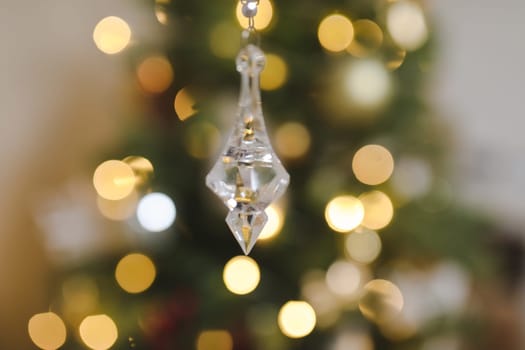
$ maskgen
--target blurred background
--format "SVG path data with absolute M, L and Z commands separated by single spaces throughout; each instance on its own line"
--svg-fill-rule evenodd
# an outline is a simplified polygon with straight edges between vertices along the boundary
M 207 173 L 217 159 L 236 115 L 239 77 L 233 61 L 240 47 L 240 27 L 246 24 L 235 1 L 191 2 L 178 0 L 48 1 L 44 4 L 5 2 L 2 13 L 4 52 L 0 151 L 2 159 L 0 215 L 0 345 L 1 349 L 305 349 L 354 350 L 391 349 L 453 350 L 468 349 L 521 349 L 525 348 L 524 211 L 521 196 L 525 189 L 522 89 L 524 55 L 523 2 L 382 0 L 276 1 L 261 0 L 255 23 L 260 31 L 267 62 L 261 77 L 263 107 L 272 144 L 292 178 L 288 194 L 266 210 L 270 221 L 249 258 L 245 257 L 225 223 L 226 208 L 203 184 Z

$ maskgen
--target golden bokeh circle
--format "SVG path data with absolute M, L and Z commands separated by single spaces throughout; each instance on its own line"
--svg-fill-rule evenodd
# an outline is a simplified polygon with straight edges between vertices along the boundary
M 99 165 L 96 169 L 93 176 L 93 184 L 99 196 L 109 200 L 119 200 L 124 198 L 130 194 L 133 190 L 135 185 L 135 175 L 132 168 L 124 162 L 117 160 L 108 160 Z
M 381 47 L 383 40 L 383 33 L 380 27 L 373 21 L 366 19 L 356 20 L 353 24 L 354 30 L 354 38 L 346 50 L 355 57 L 361 58 L 366 57 L 374 53 Z
M 275 137 L 274 139 L 276 150 L 280 156 L 284 158 L 293 159 L 302 157 L 308 152 L 311 142 L 311 138 L 309 130 L 302 124 L 297 122 L 287 122 L 280 126 L 275 133 Z
M 164 56 L 158 55 L 151 56 L 143 60 L 139 65 L 137 69 L 137 77 L 140 85 L 146 92 L 155 94 L 163 92 L 169 88 L 173 81 L 174 74 L 172 66 L 168 59 Z
M 67 334 L 65 324 L 59 316 L 51 312 L 42 313 L 32 316 L 28 323 L 28 332 L 31 339 L 35 345 L 44 350 L 54 350 L 60 348 L 65 343 Z
M 264 68 L 260 75 L 260 85 L 261 89 L 269 91 L 278 89 L 283 86 L 287 79 L 288 75 L 288 67 L 285 61 L 279 56 L 275 54 L 266 54 L 266 63 Z
M 377 323 L 382 323 L 390 321 L 398 315 L 402 311 L 404 304 L 404 299 L 400 290 L 396 285 L 389 281 L 381 279 L 376 279 L 367 283 L 364 288 L 364 293 L 359 302 L 359 309 L 366 318 Z
M 84 318 L 79 327 L 80 336 L 82 340 L 90 349 L 97 350 L 106 350 L 112 348 L 118 337 L 118 330 L 116 324 L 109 316 L 100 314 L 102 315 L 94 315 Z
M 223 272 L 223 280 L 228 290 L 235 294 L 242 295 L 249 294 L 257 288 L 260 280 L 260 272 L 258 264 L 252 258 L 245 256 L 236 256 L 228 261 L 225 266 Z
M 115 272 L 115 278 L 120 287 L 129 293 L 134 294 L 140 293 L 148 289 L 154 281 L 156 276 L 156 269 L 152 260 L 148 257 L 142 254 L 137 253 L 133 253 L 122 258 L 117 265 Z
M 99 21 L 95 27 L 93 33 L 93 39 L 98 49 L 107 54 L 115 54 L 122 51 L 129 43 L 131 39 L 131 30 L 128 24 L 121 18 L 114 16 L 109 16 Z
M 176 95 L 174 101 L 174 108 L 177 115 L 180 120 L 184 121 L 193 116 L 197 111 L 195 108 L 195 104 L 196 102 L 194 98 L 188 90 L 187 88 L 182 88 L 184 89 L 179 90 Z
M 284 216 L 281 208 L 273 204 L 265 209 L 266 216 L 267 214 L 268 219 L 259 236 L 257 240 L 268 240 L 273 238 L 278 235 L 281 231 L 284 223 Z
M 196 346 L 197 350 L 233 350 L 233 340 L 231 335 L 228 331 L 224 330 L 208 330 L 200 333 L 197 339 Z
M 301 338 L 306 336 L 312 332 L 316 324 L 316 315 L 314 310 L 311 305 L 304 301 L 289 301 L 281 307 L 278 316 L 278 324 L 282 333 L 288 337 L 293 338 Z
M 193 157 L 199 159 L 205 159 L 215 154 L 220 144 L 220 132 L 214 125 L 205 121 L 190 124 L 184 136 L 184 145 L 188 153 Z
M 394 160 L 392 154 L 385 147 L 378 145 L 366 145 L 358 150 L 353 157 L 352 166 L 353 171 L 357 179 L 361 182 L 368 185 L 378 185 L 388 180 L 392 174 L 394 167 Z
M 392 202 L 386 194 L 380 191 L 372 191 L 362 194 L 359 198 L 365 209 L 365 213 L 362 225 L 367 228 L 374 230 L 378 230 L 387 226 L 391 221 L 394 214 L 394 210 Z
M 335 231 L 345 233 L 354 229 L 360 225 L 364 217 L 364 208 L 359 199 L 352 196 L 338 196 L 330 201 L 325 208 L 325 219 L 329 226 Z
M 319 25 L 318 30 L 318 38 L 322 47 L 327 50 L 333 52 L 340 52 L 345 50 L 349 46 L 353 39 L 354 35 L 354 30 L 351 20 L 344 16 L 339 14 L 333 14 L 324 18 Z
M 428 30 L 423 10 L 417 2 L 404 0 L 395 2 L 388 7 L 386 21 L 388 30 L 394 42 L 402 48 L 411 51 L 418 49 L 428 40 Z

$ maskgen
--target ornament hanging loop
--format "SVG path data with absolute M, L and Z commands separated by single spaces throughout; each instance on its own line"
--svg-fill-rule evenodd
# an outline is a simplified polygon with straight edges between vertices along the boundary
M 257 46 L 259 46 L 260 42 L 260 37 L 256 30 L 255 25 L 255 20 L 254 18 L 257 14 L 258 10 L 259 0 L 240 0 L 242 5 L 242 15 L 248 19 L 248 25 L 247 29 L 243 30 L 241 34 L 241 47 L 244 47 L 250 44 Z

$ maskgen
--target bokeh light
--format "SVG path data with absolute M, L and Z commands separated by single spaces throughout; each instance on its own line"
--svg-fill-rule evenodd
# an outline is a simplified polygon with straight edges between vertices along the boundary
M 427 161 L 420 158 L 409 156 L 404 156 L 396 164 L 391 183 L 393 188 L 397 194 L 406 199 L 410 200 L 422 197 L 430 191 L 434 178 L 432 169 L 430 165 Z
M 258 264 L 252 258 L 245 256 L 236 256 L 227 262 L 223 271 L 223 280 L 228 290 L 234 294 L 243 295 L 251 293 L 258 286 L 260 279 L 260 272 Z
M 384 50 L 383 53 L 384 58 L 387 69 L 391 71 L 393 71 L 397 69 L 402 65 L 405 60 L 407 54 L 406 50 L 398 48 L 398 47 L 393 46 Z
M 141 185 L 147 183 L 153 176 L 154 168 L 151 162 L 147 158 L 140 156 L 129 156 L 121 160 L 129 165 L 132 169 L 135 175 L 135 185 Z
M 288 337 L 293 338 L 301 338 L 306 336 L 312 332 L 316 324 L 316 317 L 315 312 L 311 305 L 303 301 L 290 301 L 283 305 L 279 312 L 278 319 L 278 324 L 282 333 Z
M 154 281 L 156 276 L 156 269 L 152 260 L 148 257 L 142 254 L 136 253 L 135 253 L 124 256 L 118 263 L 115 272 L 115 278 L 120 287 L 129 293 L 135 294 L 140 293 L 148 289 Z
M 326 17 L 320 22 L 318 29 L 318 38 L 322 47 L 327 50 L 333 52 L 340 52 L 346 49 L 350 44 L 354 36 L 354 30 L 351 20 L 344 16 L 339 14 L 334 14 Z
M 346 50 L 355 57 L 361 58 L 366 57 L 374 53 L 381 47 L 383 40 L 383 33 L 380 27 L 373 21 L 366 19 L 356 20 L 353 24 L 354 30 L 354 38 Z
M 135 176 L 131 167 L 127 164 L 121 161 L 115 160 L 108 160 L 98 166 L 94 173 L 93 182 L 95 188 L 99 196 L 109 200 L 119 200 L 124 198 L 130 194 L 133 190 L 135 185 Z
M 426 41 L 428 37 L 428 30 L 423 10 L 419 4 L 414 1 L 406 1 L 405 0 L 395 2 L 389 6 L 386 21 L 388 30 L 393 40 L 401 47 L 407 50 L 415 50 L 421 47 Z
M 354 229 L 360 225 L 364 217 L 364 208 L 359 199 L 352 196 L 340 196 L 331 200 L 327 205 L 325 211 L 325 218 L 329 226 L 334 230 L 338 232 L 348 232 Z
M 126 220 L 133 216 L 135 212 L 137 206 L 138 200 L 138 195 L 136 191 L 132 191 L 129 195 L 122 199 L 118 200 L 110 200 L 97 196 L 97 206 L 101 214 L 105 217 L 111 220 L 120 221 Z
M 165 194 L 157 192 L 146 194 L 140 201 L 137 207 L 137 218 L 141 226 L 148 231 L 153 232 L 160 232 L 166 230 L 174 223 L 176 216 L 176 208 L 174 203 L 170 197 Z
M 218 57 L 226 59 L 230 59 L 235 57 L 239 51 L 240 47 L 240 40 L 231 40 L 234 38 L 238 38 L 239 34 L 239 29 L 233 24 L 229 22 L 225 21 L 219 23 L 213 27 L 210 33 L 209 42 L 210 49 L 213 54 Z
M 345 244 L 346 251 L 350 258 L 358 262 L 366 264 L 373 262 L 379 255 L 381 251 L 382 245 L 380 237 L 375 231 L 363 229 L 359 229 L 347 236 Z
M 164 24 L 162 25 L 167 25 L 169 20 L 168 12 L 166 11 L 166 7 L 162 4 L 157 3 L 157 4 L 155 7 L 155 15 L 159 23 Z
M 387 226 L 392 220 L 394 213 L 393 205 L 389 197 L 384 193 L 380 191 L 373 191 L 362 194 L 359 198 L 364 207 L 365 213 L 362 225 L 367 228 L 374 230 L 378 230 Z
M 113 16 L 109 16 L 98 22 L 94 29 L 93 35 L 93 39 L 98 49 L 107 54 L 115 54 L 123 50 L 129 43 L 131 39 L 131 30 L 128 24 L 121 18 Z
M 161 93 L 168 89 L 172 83 L 174 74 L 171 64 L 165 56 L 155 55 L 156 56 L 151 56 L 143 60 L 139 65 L 137 69 L 137 76 L 139 83 L 143 90 L 149 93 Z
M 389 281 L 380 279 L 376 279 L 367 283 L 364 288 L 364 293 L 359 302 L 359 309 L 366 318 L 377 323 L 381 323 L 390 321 L 400 313 L 404 305 L 404 301 L 402 293 L 396 285 Z
M 266 90 L 268 91 L 275 90 L 283 86 L 287 79 L 288 75 L 288 68 L 286 62 L 279 56 L 275 54 L 266 54 L 266 61 L 265 66 L 263 70 L 260 75 L 260 86 L 262 90 Z
M 374 350 L 373 342 L 369 334 L 368 334 L 363 331 L 346 330 L 336 335 L 334 344 L 331 350 Z
M 287 122 L 280 126 L 275 133 L 275 137 L 274 139 L 276 150 L 283 158 L 293 159 L 302 157 L 307 153 L 310 147 L 311 141 L 310 131 L 302 124 L 297 122 Z
M 197 339 L 196 346 L 197 350 L 233 350 L 233 340 L 231 335 L 228 331 L 222 330 L 208 330 L 200 333 Z
M 205 121 L 199 121 L 188 126 L 186 133 L 184 136 L 184 145 L 188 153 L 193 157 L 199 159 L 206 159 L 216 153 L 220 145 L 220 131 L 212 124 Z
M 301 280 L 301 295 L 315 310 L 317 321 L 316 326 L 320 328 L 328 328 L 334 325 L 339 319 L 341 312 L 341 307 L 340 298 L 337 298 L 327 285 L 325 272 L 321 270 L 311 270 L 304 274 Z
M 32 316 L 28 323 L 28 329 L 29 335 L 34 344 L 40 348 L 46 350 L 54 350 L 59 348 L 66 342 L 66 328 L 64 323 L 59 316 L 50 312 L 42 313 Z
M 255 29 L 260 30 L 267 28 L 270 24 L 272 20 L 273 16 L 273 6 L 271 0 L 260 0 L 259 2 L 257 14 L 254 18 L 254 23 Z M 239 23 L 243 28 L 248 28 L 248 20 L 242 13 L 242 5 L 239 0 L 236 10 L 236 16 Z
M 106 350 L 112 347 L 118 337 L 118 330 L 116 325 L 110 317 L 106 315 L 93 315 L 85 318 L 80 324 L 79 329 L 80 336 L 82 340 L 90 349 L 97 350 Z
M 63 302 L 62 312 L 68 321 L 76 323 L 80 321 L 79 317 L 82 317 L 94 311 L 98 305 L 99 297 L 99 290 L 95 281 L 88 276 L 82 275 L 75 275 L 65 280 L 62 286 Z
M 284 223 L 284 217 L 282 209 L 278 205 L 273 204 L 265 209 L 266 216 L 267 214 L 268 219 L 257 240 L 268 240 L 273 238 L 278 235 L 281 231 Z
M 180 120 L 183 121 L 189 118 L 194 115 L 197 111 L 194 106 L 195 106 L 195 100 L 189 92 L 187 88 L 182 88 L 184 89 L 179 90 L 176 95 L 174 101 L 174 108 L 177 115 Z
M 378 145 L 366 145 L 358 150 L 353 157 L 352 166 L 353 171 L 357 179 L 361 182 L 368 185 L 378 185 L 388 180 L 392 174 L 394 167 L 394 160 L 392 155 L 385 147 Z
M 355 296 L 361 285 L 361 273 L 359 268 L 354 264 L 350 262 L 341 260 L 333 263 L 326 272 L 326 281 L 327 285 L 333 293 L 339 296 L 347 298 L 350 297 Z
M 345 84 L 344 88 L 347 96 L 356 107 L 368 110 L 378 108 L 384 105 L 388 100 L 392 92 L 392 83 L 390 75 L 383 64 L 375 60 L 364 59 L 364 60 L 353 61 L 345 75 Z

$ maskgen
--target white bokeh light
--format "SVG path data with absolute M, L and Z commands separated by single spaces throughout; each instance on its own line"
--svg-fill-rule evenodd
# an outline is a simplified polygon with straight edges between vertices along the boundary
M 137 208 L 137 217 L 141 226 L 148 231 L 155 232 L 163 231 L 169 228 L 175 220 L 176 214 L 176 208 L 174 202 L 166 195 L 162 193 L 150 193 L 143 197 L 140 201 Z
M 374 108 L 382 105 L 387 101 L 392 89 L 392 84 L 390 76 L 384 65 L 377 61 L 373 60 L 360 60 L 352 63 L 346 75 L 345 83 L 346 93 L 357 106 L 365 109 Z

